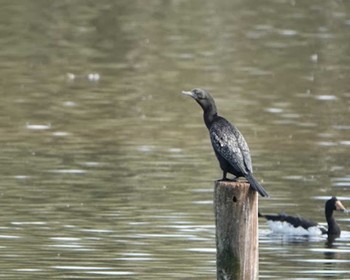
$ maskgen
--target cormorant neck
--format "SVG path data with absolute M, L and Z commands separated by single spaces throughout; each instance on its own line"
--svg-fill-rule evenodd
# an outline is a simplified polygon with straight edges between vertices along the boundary
M 204 110 L 204 115 L 203 113 L 204 121 L 205 123 L 207 128 L 210 129 L 212 123 L 214 119 L 217 115 L 217 112 L 215 106 L 214 107 L 214 108 L 211 106 Z
M 209 94 L 206 99 L 202 100 L 196 100 L 201 107 L 203 111 L 204 122 L 209 130 L 214 119 L 217 115 L 217 110 L 215 102 L 213 98 L 212 98 Z
M 333 211 L 332 211 L 329 213 L 326 212 L 326 218 L 328 226 L 328 234 L 334 234 L 332 235 L 338 234 L 336 235 L 340 234 L 340 228 L 333 216 Z

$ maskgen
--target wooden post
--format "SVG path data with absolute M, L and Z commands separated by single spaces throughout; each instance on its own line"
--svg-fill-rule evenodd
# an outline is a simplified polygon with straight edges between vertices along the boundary
M 221 181 L 215 181 L 214 201 L 216 224 L 217 269 L 217 280 L 258 280 L 258 195 L 255 191 L 251 190 L 249 183 L 245 182 Z

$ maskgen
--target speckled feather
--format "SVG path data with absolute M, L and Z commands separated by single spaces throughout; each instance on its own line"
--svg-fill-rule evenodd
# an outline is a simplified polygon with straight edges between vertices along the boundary
M 209 131 L 210 136 L 211 140 L 214 150 L 222 156 L 234 169 L 238 171 L 234 176 L 240 176 L 245 175 L 252 172 L 252 165 L 250 153 L 248 146 L 244 138 L 237 128 L 232 125 L 232 124 L 222 117 L 217 116 L 212 124 Z

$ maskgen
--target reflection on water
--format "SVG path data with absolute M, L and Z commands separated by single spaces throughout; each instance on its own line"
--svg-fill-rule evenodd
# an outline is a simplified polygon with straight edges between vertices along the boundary
M 268 271 L 268 277 L 274 278 L 283 275 L 297 279 L 322 279 L 331 276 L 342 280 L 348 273 L 348 266 L 350 261 L 347 257 L 350 248 L 346 245 L 350 239 L 350 232 L 342 232 L 342 237 L 338 239 L 330 241 L 325 236 L 321 237 L 299 236 L 291 236 L 272 234 L 264 230 L 260 232 L 260 256 L 265 256 L 265 260 L 260 262 L 261 270 L 266 265 L 262 264 L 267 261 L 267 265 L 271 261 L 276 267 L 274 270 Z
M 350 137 L 349 111 L 350 91 L 348 83 L 350 68 L 348 51 L 350 16 L 348 2 L 274 0 L 261 2 L 243 1 L 151 1 L 146 5 L 141 1 L 110 1 L 95 2 L 77 1 L 32 1 L 3 3 L 0 13 L 1 71 L 0 164 L 2 176 L 0 191 L 2 214 L 0 218 L 0 276 L 5 279 L 162 279 L 215 278 L 215 235 L 212 200 L 213 181 L 221 176 L 200 116 L 200 109 L 185 101 L 179 92 L 199 86 L 206 88 L 214 95 L 220 112 L 240 128 L 250 146 L 257 178 L 262 181 L 273 198 L 260 200 L 261 211 L 297 213 L 320 222 L 324 220 L 321 200 L 332 195 L 340 197 L 346 207 L 350 202 L 348 160 Z M 288 240 L 271 235 L 263 222 L 260 226 L 260 279 L 345 279 L 349 273 L 350 249 L 349 218 L 337 216 L 343 235 L 330 244 L 325 240 Z

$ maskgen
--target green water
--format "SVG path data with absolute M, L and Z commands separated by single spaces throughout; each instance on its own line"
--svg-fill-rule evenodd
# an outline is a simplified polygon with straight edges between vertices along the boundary
M 1 1 L 0 18 L 1 99 L 0 108 L 0 167 L 2 178 L 0 185 L 0 272 L 2 279 L 216 279 L 215 233 L 212 200 L 213 181 L 222 175 L 212 151 L 200 108 L 193 100 L 181 96 L 180 92 L 195 87 L 207 88 L 216 99 L 219 112 L 238 126 L 250 146 L 255 174 L 271 195 L 272 199 L 259 199 L 261 211 L 296 213 L 323 222 L 323 203 L 326 198 L 337 194 L 350 209 L 350 174 L 348 170 L 350 137 L 350 87 L 348 81 L 350 73 L 350 4 L 345 1 L 170 1 Z M 337 218 L 343 230 L 342 236 L 330 250 L 322 238 L 308 242 L 271 236 L 266 224 L 260 220 L 260 279 L 347 279 L 349 274 L 350 248 L 349 216 L 338 214 Z

